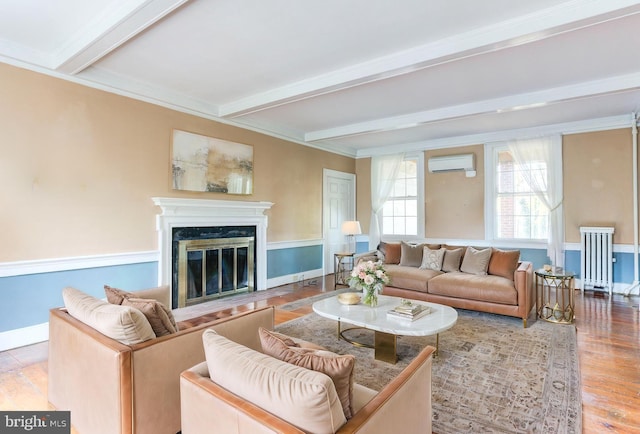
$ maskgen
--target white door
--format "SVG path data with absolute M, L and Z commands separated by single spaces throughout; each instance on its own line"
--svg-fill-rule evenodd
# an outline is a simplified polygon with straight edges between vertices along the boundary
M 324 250 L 324 266 L 325 274 L 330 274 L 334 272 L 334 253 L 346 252 L 348 248 L 346 236 L 341 231 L 342 222 L 350 220 L 355 220 L 355 175 L 328 169 L 324 169 L 323 174 L 324 181 L 323 188 L 323 228 Z

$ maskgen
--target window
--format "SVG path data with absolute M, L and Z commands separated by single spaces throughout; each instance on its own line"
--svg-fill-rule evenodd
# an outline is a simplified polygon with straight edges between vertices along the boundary
M 423 207 L 417 205 L 423 203 L 423 172 L 422 155 L 413 157 L 406 157 L 400 167 L 389 196 L 382 209 L 383 235 L 404 237 L 409 236 L 422 236 L 424 232 L 424 226 Z
M 495 181 L 493 185 L 493 202 L 494 206 L 492 234 L 494 239 L 511 240 L 546 240 L 548 236 L 548 208 L 529 185 L 547 185 L 547 166 L 544 161 L 534 160 L 521 164 L 516 164 L 511 154 L 506 146 L 494 146 L 493 154 Z M 531 179 L 541 180 L 542 182 L 530 182 Z

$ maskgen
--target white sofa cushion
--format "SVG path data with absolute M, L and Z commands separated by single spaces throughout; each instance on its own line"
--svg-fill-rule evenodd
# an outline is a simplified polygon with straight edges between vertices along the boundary
M 71 287 L 63 288 L 62 294 L 65 306 L 70 315 L 88 325 L 103 334 L 124 344 L 129 345 L 146 341 L 156 337 L 148 321 L 142 312 L 132 307 L 111 304 Z
M 284 362 L 231 341 L 212 330 L 206 330 L 203 335 L 203 341 L 208 369 L 211 380 L 240 397 L 287 421 L 308 433 L 332 433 L 339 429 L 346 421 L 343 410 L 332 380 L 327 375 Z

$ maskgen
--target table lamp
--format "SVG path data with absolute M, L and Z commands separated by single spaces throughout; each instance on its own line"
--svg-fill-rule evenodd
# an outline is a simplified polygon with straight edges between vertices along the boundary
M 355 254 L 356 246 L 355 239 L 355 235 L 358 235 L 362 233 L 359 221 L 345 221 L 342 225 L 342 233 L 348 236 L 348 248 L 349 252 L 354 252 Z M 352 248 L 352 242 L 353 244 L 353 251 Z

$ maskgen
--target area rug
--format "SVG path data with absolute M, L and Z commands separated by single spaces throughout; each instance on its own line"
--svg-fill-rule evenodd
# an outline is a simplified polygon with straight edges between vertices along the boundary
M 459 433 L 581 433 L 581 408 L 580 381 L 575 326 L 535 321 L 524 330 L 521 319 L 463 310 L 458 310 L 459 320 L 453 328 L 440 334 L 439 356 L 434 359 L 432 377 L 433 431 L 438 434 Z M 398 342 L 399 361 L 395 365 L 373 360 L 373 350 L 355 347 L 337 338 L 337 323 L 313 313 L 277 326 L 279 332 L 320 344 L 337 353 L 357 355 L 355 381 L 376 390 L 380 390 L 404 369 L 425 345 L 435 345 L 435 337 L 399 337 Z M 353 330 L 349 336 L 360 339 L 372 339 L 372 332 Z

